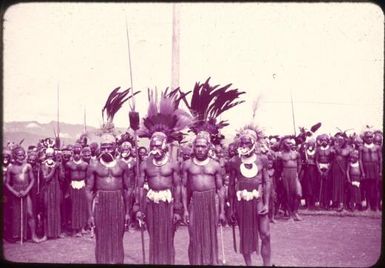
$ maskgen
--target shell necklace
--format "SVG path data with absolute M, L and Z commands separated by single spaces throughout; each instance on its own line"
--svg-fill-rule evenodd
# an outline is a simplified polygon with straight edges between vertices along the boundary
M 258 173 L 258 171 L 259 171 L 257 166 L 255 163 L 256 159 L 256 155 L 254 153 L 253 155 L 247 158 L 245 158 L 241 157 L 240 171 L 243 177 L 244 176 L 246 178 L 251 178 L 255 177 Z M 246 165 L 251 165 L 251 168 L 247 168 Z
M 169 154 L 168 153 L 161 159 L 163 160 L 158 161 L 154 158 L 152 158 L 152 162 L 155 166 L 160 167 L 164 165 L 168 162 L 169 158 Z
M 208 164 L 209 162 L 209 158 L 208 156 L 205 160 L 201 161 L 197 159 L 194 157 L 192 158 L 194 159 L 192 159 L 194 163 L 195 164 L 199 166 L 203 166 Z

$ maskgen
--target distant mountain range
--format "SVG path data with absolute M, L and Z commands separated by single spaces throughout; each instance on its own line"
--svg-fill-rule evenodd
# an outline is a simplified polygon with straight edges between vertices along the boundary
M 24 139 L 22 144 L 26 147 L 30 145 L 34 145 L 41 139 L 49 137 L 55 137 L 56 125 L 56 121 L 52 121 L 48 123 L 40 123 L 36 121 L 21 121 L 17 122 L 3 122 L 3 146 L 7 144 L 8 140 L 17 143 Z M 84 131 L 84 125 L 78 124 L 72 124 L 60 122 L 60 136 L 62 144 L 73 144 L 80 136 Z M 97 128 L 90 126 L 86 126 L 87 132 L 93 133 L 97 131 Z M 116 127 L 117 131 L 123 132 L 126 130 L 122 128 L 117 128 Z

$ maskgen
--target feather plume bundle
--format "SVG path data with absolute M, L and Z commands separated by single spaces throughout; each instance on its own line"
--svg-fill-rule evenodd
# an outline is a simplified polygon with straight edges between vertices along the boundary
M 105 132 L 112 132 L 114 128 L 113 121 L 114 117 L 118 111 L 119 111 L 123 104 L 133 96 L 139 93 L 141 91 L 138 91 L 132 94 L 133 95 L 128 95 L 130 88 L 125 90 L 121 92 L 119 92 L 120 87 L 117 87 L 110 93 L 102 110 L 102 115 L 103 121 L 104 122 L 105 116 L 106 114 L 106 122 L 104 123 L 103 124 L 102 129 Z
M 236 101 L 240 96 L 246 92 L 241 92 L 237 89 L 230 89 L 232 84 L 228 84 L 222 87 L 218 85 L 214 86 L 210 85 L 210 77 L 203 83 L 196 82 L 195 84 L 190 104 L 189 104 L 183 95 L 183 99 L 194 118 L 194 122 L 192 126 L 190 126 L 190 130 L 196 134 L 201 131 L 206 131 L 210 133 L 212 143 L 217 144 L 225 137 L 220 134 L 219 130 L 224 127 L 230 124 L 225 120 L 218 121 L 218 117 L 226 111 L 244 102 L 244 100 L 240 101 Z
M 179 108 L 179 102 L 189 93 L 182 93 L 178 88 L 169 92 L 167 88 L 161 95 L 158 101 L 158 94 L 157 90 L 152 90 L 148 89 L 148 96 L 149 104 L 147 114 L 142 123 L 140 128 L 137 133 L 139 137 L 151 138 L 152 134 L 156 132 L 163 132 L 168 138 L 168 142 L 176 141 L 181 142 L 183 138 L 183 134 L 181 131 L 192 124 L 193 117 L 188 113 Z

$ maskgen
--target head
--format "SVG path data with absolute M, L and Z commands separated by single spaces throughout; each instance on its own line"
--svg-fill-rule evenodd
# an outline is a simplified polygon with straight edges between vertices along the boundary
M 282 141 L 282 146 L 283 150 L 288 151 L 297 149 L 296 148 L 296 144 L 294 138 L 290 136 L 285 137 Z
M 86 146 L 82 148 L 81 152 L 81 156 L 82 160 L 88 163 L 90 162 L 91 156 L 91 150 L 89 146 Z
M 62 150 L 62 157 L 63 161 L 67 162 L 68 161 L 69 161 L 72 155 L 72 151 L 67 147 L 69 146 L 65 147 Z
M 122 143 L 119 148 L 119 152 L 121 157 L 125 159 L 127 159 L 131 156 L 132 144 L 126 141 Z
M 185 148 L 184 146 L 181 150 L 181 156 L 183 160 L 186 160 L 191 158 L 191 154 L 192 154 L 190 147 L 185 146 Z
M 53 148 L 50 147 L 46 149 L 44 155 L 45 155 L 45 159 L 54 160 L 54 154 L 55 152 Z
M 368 130 L 366 131 L 365 131 L 363 135 L 363 139 L 364 143 L 368 144 L 372 144 L 374 139 L 374 133 L 372 131 Z
M 224 157 L 224 154 L 223 149 L 220 145 L 216 145 L 215 148 L 215 154 L 218 159 L 220 159 Z
M 76 143 L 73 147 L 72 151 L 73 155 L 73 160 L 75 161 L 79 161 L 81 158 L 82 147 L 80 143 Z
M 322 134 L 318 136 L 317 135 L 317 139 L 316 141 L 318 146 L 327 147 L 329 144 L 330 140 L 328 135 L 326 134 Z
M 209 154 L 210 146 L 208 139 L 202 136 L 197 136 L 194 141 L 193 145 L 194 151 L 194 155 L 197 160 L 202 161 L 208 158 Z
M 61 150 L 55 150 L 55 155 L 54 153 L 55 159 L 56 161 L 61 162 L 63 158 L 63 154 Z
M 8 149 L 3 149 L 3 164 L 4 166 L 8 166 L 11 162 L 11 151 L 7 150 Z
M 315 148 L 315 141 L 313 139 L 309 139 L 306 143 L 306 147 L 309 151 L 313 151 Z
M 26 158 L 26 153 L 23 147 L 19 146 L 17 147 L 15 147 L 12 152 L 13 158 L 14 159 L 16 164 L 20 164 L 24 163 L 24 162 Z
M 27 157 L 27 162 L 32 165 L 32 166 L 36 164 L 38 160 L 38 155 L 37 153 L 32 151 L 32 152 L 29 153 Z
M 91 155 L 93 157 L 98 156 L 99 152 L 99 148 L 98 143 L 94 142 L 93 141 L 90 145 Z
M 340 133 L 336 133 L 334 137 L 334 146 L 338 147 L 342 147 L 345 146 L 346 142 L 346 139 L 343 134 L 339 132 Z
M 236 155 L 237 151 L 237 147 L 235 143 L 230 143 L 228 146 L 228 157 L 231 158 Z
M 349 155 L 349 161 L 354 163 L 358 161 L 359 159 L 359 154 L 358 150 L 353 150 Z
M 146 148 L 142 146 L 138 148 L 138 154 L 140 161 L 144 161 L 146 158 L 148 154 L 148 152 Z
M 373 143 L 379 146 L 382 146 L 383 141 L 383 137 L 381 133 L 379 132 L 377 133 L 375 133 L 373 141 Z
M 357 136 L 354 141 L 354 147 L 357 149 L 361 147 L 362 145 L 363 147 L 363 141 L 361 137 Z
M 242 132 L 239 137 L 239 145 L 237 150 L 239 155 L 244 157 L 248 157 L 252 155 L 255 152 L 256 148 L 256 141 L 257 139 L 255 131 L 248 129 L 247 129 L 243 131 Z
M 166 154 L 168 150 L 167 143 L 167 137 L 164 133 L 160 132 L 155 132 L 152 136 L 150 142 L 150 151 L 149 153 L 157 160 L 163 159 L 163 158 Z

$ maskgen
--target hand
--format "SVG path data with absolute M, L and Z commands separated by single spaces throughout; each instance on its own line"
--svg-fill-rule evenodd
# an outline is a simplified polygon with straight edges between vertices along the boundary
M 268 206 L 265 204 L 264 203 L 260 209 L 259 208 L 258 214 L 260 215 L 264 215 L 268 213 Z
M 181 221 L 181 217 L 178 213 L 174 213 L 173 216 L 173 223 L 175 224 L 180 221 Z
M 362 173 L 362 179 L 365 179 L 366 177 L 365 173 Z
M 231 225 L 235 225 L 236 223 L 237 222 L 235 213 L 232 211 L 230 214 L 229 218 L 229 222 Z
M 186 210 L 183 215 L 183 221 L 187 224 L 189 224 L 190 223 L 189 214 Z
M 143 223 L 145 217 L 144 213 L 143 213 L 140 211 L 138 211 L 135 216 L 136 216 L 136 220 L 140 222 L 138 223 Z
M 93 216 L 90 216 L 88 220 L 88 224 L 92 229 L 95 225 L 95 221 Z
M 23 190 L 22 190 L 18 193 L 19 195 L 19 197 L 24 197 L 26 194 L 27 193 Z
M 218 225 L 220 225 L 224 226 L 226 222 L 226 218 L 224 213 L 222 211 L 219 215 L 218 221 Z
M 130 215 L 129 214 L 125 214 L 125 226 L 127 229 L 130 223 Z

